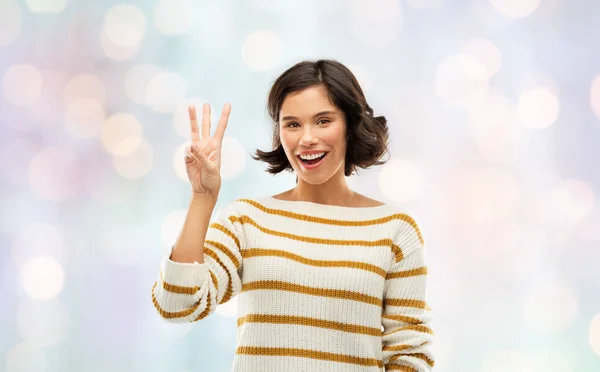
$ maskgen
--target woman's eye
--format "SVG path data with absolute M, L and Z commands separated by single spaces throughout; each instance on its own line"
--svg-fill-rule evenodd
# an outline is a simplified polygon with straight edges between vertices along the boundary
M 293 122 L 291 123 L 290 124 L 289 122 L 288 127 L 293 127 L 299 125 L 297 123 Z
M 328 123 L 326 122 L 330 122 L 330 121 L 326 119 L 321 119 L 323 120 L 318 121 L 318 123 L 323 122 Z

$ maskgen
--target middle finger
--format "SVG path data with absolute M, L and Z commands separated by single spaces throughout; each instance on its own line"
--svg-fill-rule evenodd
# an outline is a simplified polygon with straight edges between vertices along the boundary
M 210 136 L 210 106 L 208 103 L 204 103 L 203 105 L 202 122 L 202 137 L 205 138 L 209 138 Z

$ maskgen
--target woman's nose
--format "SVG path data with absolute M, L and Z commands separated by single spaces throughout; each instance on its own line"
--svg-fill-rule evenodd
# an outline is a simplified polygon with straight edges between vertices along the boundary
M 316 136 L 314 135 L 314 131 L 309 127 L 311 126 L 305 126 L 302 135 L 301 140 L 301 144 L 304 145 L 308 145 L 313 144 L 318 140 Z

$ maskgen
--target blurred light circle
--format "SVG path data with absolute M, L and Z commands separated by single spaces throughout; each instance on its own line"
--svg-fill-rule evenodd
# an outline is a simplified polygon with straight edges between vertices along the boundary
M 535 11 L 540 5 L 540 0 L 490 0 L 490 2 L 495 9 L 500 13 L 505 16 L 513 18 L 521 18 L 529 15 Z
M 243 145 L 239 141 L 238 139 L 230 136 L 225 136 L 222 143 L 221 164 L 221 175 L 224 180 L 235 178 L 237 176 L 242 172 L 245 166 L 246 155 L 246 151 Z
M 8 351 L 6 358 L 6 372 L 47 372 L 47 358 L 43 350 L 30 342 L 24 341 Z
M 112 44 L 119 47 L 130 47 L 140 43 L 145 34 L 146 26 L 146 18 L 142 10 L 136 5 L 122 3 L 114 6 L 108 10 L 103 22 L 103 32 Z
M 189 105 L 193 105 L 196 110 L 199 128 L 201 127 L 202 119 L 202 110 L 203 104 L 207 102 L 205 99 L 197 97 L 191 97 L 179 103 L 173 113 L 173 123 L 177 133 L 186 140 L 191 141 L 191 125 L 188 110 Z M 222 108 L 215 107 L 211 104 L 211 135 L 214 134 Z M 216 112 L 215 109 L 219 109 Z
M 121 46 L 113 44 L 109 39 L 105 33 L 101 33 L 100 40 L 100 45 L 103 51 L 107 57 L 113 60 L 118 61 L 125 61 L 131 59 L 141 48 L 141 42 L 137 43 L 133 45 Z
M 100 132 L 106 115 L 104 107 L 99 101 L 93 99 L 83 98 L 77 98 L 68 105 L 65 121 L 65 131 L 73 137 L 83 139 L 88 139 L 97 136 Z
M 402 202 L 410 201 L 419 195 L 422 189 L 422 172 L 413 161 L 395 158 L 390 158 L 387 163 L 383 165 L 379 174 L 378 181 L 379 187 L 385 198 L 395 201 Z
M 168 247 L 168 251 L 170 252 L 173 245 L 174 245 L 183 225 L 184 222 L 187 215 L 187 210 L 183 209 L 175 210 L 167 214 L 163 220 L 161 227 L 161 232 L 162 242 L 165 247 Z
M 600 74 L 596 76 L 592 82 L 590 92 L 590 103 L 593 111 L 598 118 L 600 118 Z
M 541 334 L 555 334 L 567 331 L 572 324 L 577 314 L 578 307 L 578 303 L 571 289 L 562 283 L 558 282 L 545 282 L 543 283 L 535 283 L 529 289 L 525 301 L 523 309 L 523 316 L 527 327 Z
M 445 0 L 407 0 L 407 5 L 412 8 L 417 9 L 422 9 L 439 8 L 443 6 L 445 2 Z
M 468 220 L 473 220 L 489 222 L 498 222 L 506 220 L 514 216 L 518 207 L 521 196 L 521 192 L 515 176 L 509 172 L 502 170 L 490 168 L 484 168 L 484 169 L 472 172 L 461 177 L 461 182 L 458 186 L 460 193 L 454 197 L 461 199 L 460 203 L 464 207 L 458 213 L 457 218 L 465 218 Z
M 177 176 L 184 181 L 189 183 L 189 179 L 187 174 L 187 170 L 185 162 L 185 149 L 191 145 L 191 141 L 182 144 L 176 149 L 173 158 L 173 167 Z
M 164 34 L 171 35 L 179 35 L 187 33 L 191 28 L 193 24 L 193 16 L 194 12 L 193 3 L 189 0 L 159 0 L 154 9 L 154 22 L 157 30 Z
M 489 94 L 469 111 L 469 122 L 470 136 L 474 139 L 484 156 L 490 161 L 494 162 L 507 163 L 517 161 L 526 148 L 529 138 L 529 134 L 525 131 L 525 127 L 520 123 L 517 116 L 516 105 L 504 96 L 499 94 Z
M 525 91 L 521 95 L 518 104 L 518 116 L 521 121 L 529 127 L 537 129 L 543 129 L 549 127 L 557 120 L 559 112 L 559 101 L 550 91 L 544 88 L 536 88 Z
M 25 263 L 21 269 L 21 279 L 24 289 L 30 297 L 40 300 L 48 300 L 58 295 L 62 290 L 64 282 L 64 272 L 59 262 L 54 258 L 50 256 L 39 256 L 31 259 Z
M 102 125 L 101 141 L 104 148 L 109 154 L 120 156 L 124 156 L 134 151 L 142 143 L 142 126 L 134 115 L 125 113 L 117 113 L 108 118 Z
M 573 224 L 577 224 L 589 216 L 592 212 L 597 201 L 592 186 L 582 180 L 570 179 L 562 183 L 561 187 L 568 195 L 568 209 L 564 211 L 565 217 L 569 219 Z
M 259 30 L 248 35 L 243 44 L 242 53 L 242 58 L 245 64 L 251 69 L 257 71 L 267 71 L 273 68 L 279 64 L 283 56 L 283 45 L 279 37 L 274 32 L 266 30 Z
M 153 77 L 147 85 L 146 96 L 147 104 L 155 111 L 161 113 L 168 113 L 174 111 L 177 106 L 186 98 L 187 92 L 187 88 L 185 80 L 178 74 L 170 72 L 160 72 Z
M 534 372 L 532 360 L 525 354 L 516 350 L 496 350 L 498 351 L 493 351 L 484 356 L 482 366 L 479 370 L 482 372 Z
M 26 340 L 35 346 L 47 348 L 59 344 L 66 335 L 68 326 L 68 310 L 64 304 L 58 299 L 43 302 L 35 301 L 24 301 L 18 306 L 17 313 L 17 327 L 21 336 Z
M 147 104 L 146 95 L 148 84 L 161 70 L 161 68 L 155 65 L 149 64 L 142 64 L 132 67 L 127 73 L 125 79 L 125 92 L 129 99 L 138 104 Z
M 15 1 L 9 0 L 0 1 L 0 47 L 12 44 L 16 40 L 17 40 L 22 31 L 22 14 L 20 8 Z
M 77 163 L 75 154 L 68 150 L 57 147 L 50 147 L 42 150 L 36 154 L 29 165 L 29 184 L 31 189 L 39 196 L 47 200 L 60 201 L 64 201 L 75 195 L 78 191 L 79 181 L 79 164 Z
M 587 218 L 582 221 L 578 226 L 577 235 L 591 242 L 600 243 L 600 229 L 597 227 L 600 226 L 600 203 L 596 203 L 594 209 Z
M 49 256 L 53 257 L 59 262 L 63 262 L 66 258 L 66 241 L 62 229 L 55 225 L 45 222 L 34 222 L 19 229 L 16 233 L 12 243 L 12 254 L 15 262 L 18 267 L 22 267 L 32 259 L 39 256 L 44 257 Z
M 501 55 L 499 50 L 495 44 L 487 39 L 477 38 L 471 40 L 462 48 L 462 52 L 477 60 L 485 67 L 487 78 L 491 78 L 500 69 L 501 63 Z
M 68 76 L 64 73 L 53 70 L 39 70 L 43 81 L 40 98 L 35 103 L 28 107 L 27 114 L 34 120 L 28 121 L 32 132 L 39 132 L 49 130 L 59 132 L 64 123 L 67 107 L 65 103 L 65 97 L 59 93 L 63 91 L 68 80 Z M 23 121 L 18 123 L 8 123 L 16 128 L 25 129 Z
M 466 54 L 453 54 L 440 63 L 436 71 L 436 92 L 438 96 L 446 105 L 456 108 L 467 109 L 478 103 L 485 95 L 488 89 L 488 72 L 485 66 L 478 60 Z
M 594 352 L 600 357 L 600 311 L 592 317 L 589 327 L 588 336 L 588 340 L 591 347 Z
M 30 10 L 35 13 L 58 13 L 62 12 L 65 8 L 68 0 L 25 0 L 26 3 Z
M 143 177 L 152 169 L 154 162 L 154 151 L 150 144 L 144 139 L 142 139 L 141 143 L 131 152 L 124 156 L 113 155 L 113 166 L 118 173 L 125 178 L 130 179 L 138 179 Z M 136 137 L 132 140 L 130 136 L 118 145 L 125 148 L 132 146 L 128 141 L 137 141 Z M 124 151 L 117 148 L 117 152 Z
M 567 180 L 562 182 L 556 187 L 540 192 L 530 199 L 524 209 L 524 214 L 528 222 L 536 224 L 540 226 L 549 227 L 557 231 L 568 233 L 580 223 L 592 214 L 596 202 L 596 198 L 591 187 L 585 182 L 578 180 Z
M 97 101 L 103 104 L 105 102 L 106 94 L 106 88 L 104 84 L 97 76 L 89 74 L 81 74 L 71 78 L 66 85 L 65 90 L 65 98 L 67 103 L 71 103 L 75 100 L 82 98 L 85 98 Z
M 12 104 L 18 106 L 27 106 L 36 102 L 41 97 L 43 79 L 41 74 L 34 66 L 23 64 L 9 66 L 3 76 L 3 93 L 6 100 Z

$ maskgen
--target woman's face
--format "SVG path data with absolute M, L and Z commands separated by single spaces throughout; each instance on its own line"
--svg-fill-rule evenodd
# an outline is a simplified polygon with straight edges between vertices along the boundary
M 291 165 L 300 179 L 310 184 L 322 184 L 336 175 L 343 178 L 347 142 L 346 141 L 346 124 L 344 113 L 330 101 L 325 88 L 317 85 L 289 95 L 285 98 L 280 111 L 279 119 L 281 144 Z M 310 159 L 320 155 L 321 159 Z M 310 158 L 303 160 L 306 156 Z

